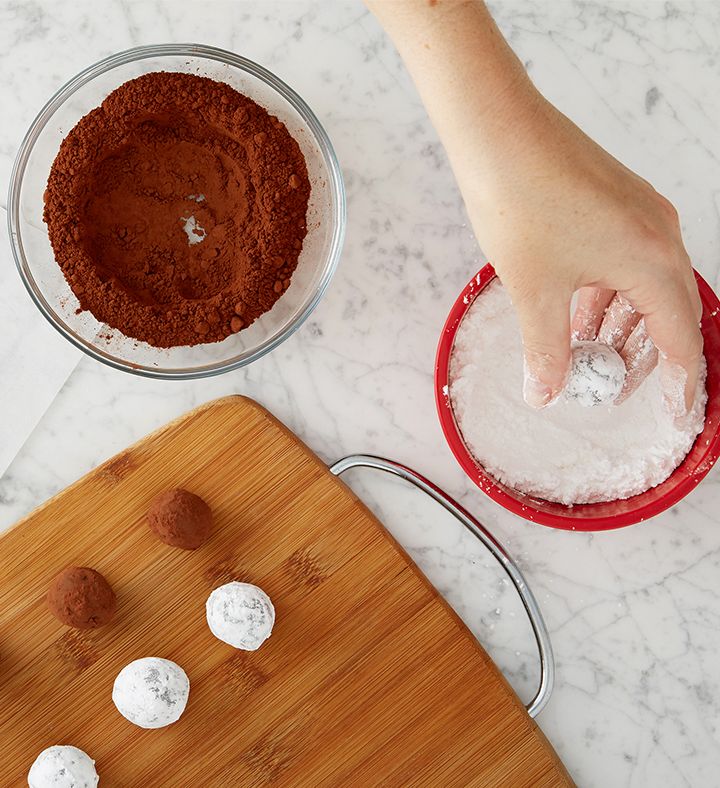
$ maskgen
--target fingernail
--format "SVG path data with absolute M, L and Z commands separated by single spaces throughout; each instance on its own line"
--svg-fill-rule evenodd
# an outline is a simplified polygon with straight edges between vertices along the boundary
M 531 407 L 537 409 L 541 409 L 549 405 L 557 396 L 550 386 L 546 385 L 536 377 L 525 361 L 524 370 L 524 381 L 523 394 L 525 402 Z

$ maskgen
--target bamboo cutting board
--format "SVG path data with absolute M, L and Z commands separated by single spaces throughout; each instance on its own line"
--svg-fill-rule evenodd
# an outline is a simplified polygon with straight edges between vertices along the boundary
M 282 786 L 554 786 L 572 785 L 557 756 L 481 647 L 370 512 L 302 443 L 254 401 L 232 396 L 203 406 L 123 452 L 45 504 L 0 538 L 0 755 L 3 785 L 23 785 L 36 754 L 51 744 L 74 744 L 95 757 L 103 788 Z M 123 720 L 110 700 L 114 677 L 125 664 L 144 655 L 173 659 L 185 669 L 191 681 L 189 704 L 181 721 L 165 729 L 144 731 Z M 213 638 L 204 619 L 204 603 L 212 588 L 234 579 L 257 583 L 271 595 L 278 615 L 272 638 L 257 652 L 239 652 Z M 51 577 L 68 564 L 90 565 L 105 574 L 120 601 L 116 619 L 103 629 L 87 632 L 66 629 L 47 612 L 44 596 Z M 197 552 L 183 552 L 157 542 L 143 521 L 149 501 L 161 490 L 182 485 L 209 501 L 217 521 L 211 540 Z

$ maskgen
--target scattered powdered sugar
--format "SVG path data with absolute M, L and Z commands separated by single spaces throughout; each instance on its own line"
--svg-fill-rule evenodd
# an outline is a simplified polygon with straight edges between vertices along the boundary
M 472 304 L 457 331 L 450 364 L 450 396 L 453 410 L 468 449 L 488 472 L 503 483 L 529 495 L 566 504 L 599 502 L 627 498 L 663 482 L 685 457 L 703 427 L 706 398 L 704 366 L 692 411 L 682 419 L 674 418 L 664 403 L 659 372 L 656 368 L 633 395 L 619 405 L 584 407 L 574 401 L 561 398 L 551 407 L 536 411 L 523 401 L 523 356 L 520 329 L 508 295 L 498 280 L 494 280 Z

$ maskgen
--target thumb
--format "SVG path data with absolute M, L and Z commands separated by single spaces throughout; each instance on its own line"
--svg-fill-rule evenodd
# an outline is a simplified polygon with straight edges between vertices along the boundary
M 534 294 L 528 298 L 520 299 L 515 305 L 518 315 L 523 339 L 525 364 L 524 397 L 527 404 L 535 408 L 542 408 L 553 402 L 563 390 L 566 383 L 570 364 L 570 295 L 555 292 L 548 294 Z

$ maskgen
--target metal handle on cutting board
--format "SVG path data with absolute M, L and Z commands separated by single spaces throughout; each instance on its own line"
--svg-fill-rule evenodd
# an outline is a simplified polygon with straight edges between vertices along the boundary
M 525 706 L 530 717 L 536 717 L 547 704 L 554 686 L 555 668 L 552 647 L 549 634 L 536 600 L 521 571 L 505 549 L 485 527 L 466 510 L 430 481 L 404 465 L 384 458 L 370 455 L 357 454 L 348 456 L 333 464 L 329 469 L 334 475 L 339 476 L 346 471 L 358 467 L 365 467 L 379 470 L 393 474 L 407 481 L 422 490 L 458 519 L 490 552 L 503 568 L 519 595 L 529 619 L 537 645 L 540 659 L 540 683 L 534 698 Z

